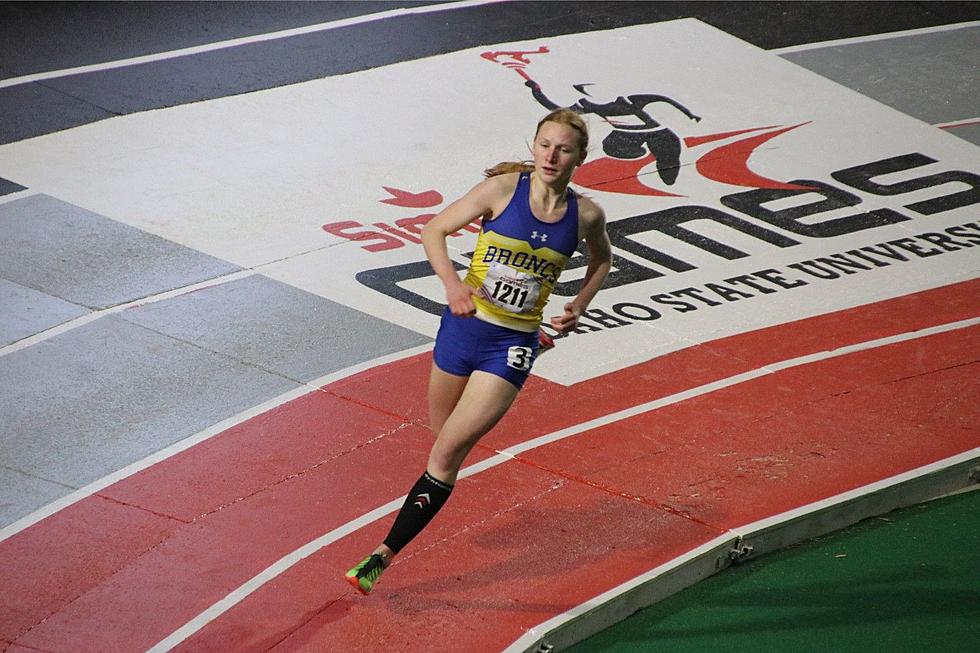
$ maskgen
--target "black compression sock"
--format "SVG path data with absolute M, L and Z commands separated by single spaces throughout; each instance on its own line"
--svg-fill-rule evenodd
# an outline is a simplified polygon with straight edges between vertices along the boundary
M 453 487 L 434 478 L 426 471 L 418 480 L 409 493 L 388 535 L 384 541 L 385 546 L 397 553 L 423 530 L 448 499 Z

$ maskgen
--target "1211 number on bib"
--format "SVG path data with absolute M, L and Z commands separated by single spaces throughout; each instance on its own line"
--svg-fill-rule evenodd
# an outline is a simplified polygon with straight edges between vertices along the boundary
M 494 262 L 488 270 L 482 286 L 482 294 L 495 305 L 511 313 L 527 313 L 533 310 L 538 298 L 540 290 L 540 282 L 534 276 Z

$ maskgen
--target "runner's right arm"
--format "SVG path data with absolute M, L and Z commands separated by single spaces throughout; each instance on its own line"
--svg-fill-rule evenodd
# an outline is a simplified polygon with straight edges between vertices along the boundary
M 423 246 L 430 264 L 444 286 L 449 307 L 453 314 L 459 316 L 469 316 L 476 312 L 471 296 L 478 294 L 477 290 L 462 282 L 448 254 L 446 239 L 449 235 L 461 229 L 478 217 L 489 218 L 499 209 L 502 197 L 505 201 L 513 191 L 517 174 L 495 176 L 480 182 L 465 195 L 452 203 L 430 220 L 422 229 Z

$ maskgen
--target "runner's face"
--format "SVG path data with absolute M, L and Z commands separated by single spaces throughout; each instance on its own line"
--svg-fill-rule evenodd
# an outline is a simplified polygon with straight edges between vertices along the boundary
M 580 140 L 580 134 L 573 128 L 564 124 L 552 122 L 546 122 L 541 125 L 535 138 L 532 150 L 536 172 L 545 181 L 564 181 L 566 184 L 575 168 L 583 161 Z

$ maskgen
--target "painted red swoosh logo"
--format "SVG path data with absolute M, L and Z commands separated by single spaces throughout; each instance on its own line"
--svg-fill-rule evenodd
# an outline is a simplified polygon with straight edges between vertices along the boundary
M 751 188 L 799 190 L 809 190 L 807 186 L 787 183 L 760 175 L 749 168 L 749 160 L 756 149 L 776 137 L 809 123 L 803 123 L 778 129 L 775 125 L 722 132 L 702 136 L 686 137 L 684 142 L 688 149 L 746 134 L 756 134 L 737 141 L 717 147 L 698 157 L 695 168 L 703 177 L 720 183 Z M 641 175 L 642 170 L 656 161 L 655 157 L 649 154 L 643 158 L 627 160 L 604 157 L 585 163 L 575 173 L 574 182 L 580 186 L 600 191 L 641 196 L 684 197 L 646 184 L 643 179 L 656 179 L 655 173 Z M 774 130 L 759 134 L 763 130 Z
M 696 166 L 699 173 L 705 178 L 732 185 L 755 188 L 799 190 L 808 190 L 809 187 L 777 181 L 754 173 L 748 166 L 749 158 L 758 147 L 778 136 L 808 123 L 801 124 L 754 136 L 715 148 L 698 159 Z
M 578 168 L 574 175 L 574 182 L 578 185 L 600 191 L 636 195 L 671 197 L 684 197 L 654 188 L 641 182 L 639 176 L 640 170 L 653 163 L 656 159 L 652 154 L 639 159 L 627 160 L 604 157 L 587 163 Z

